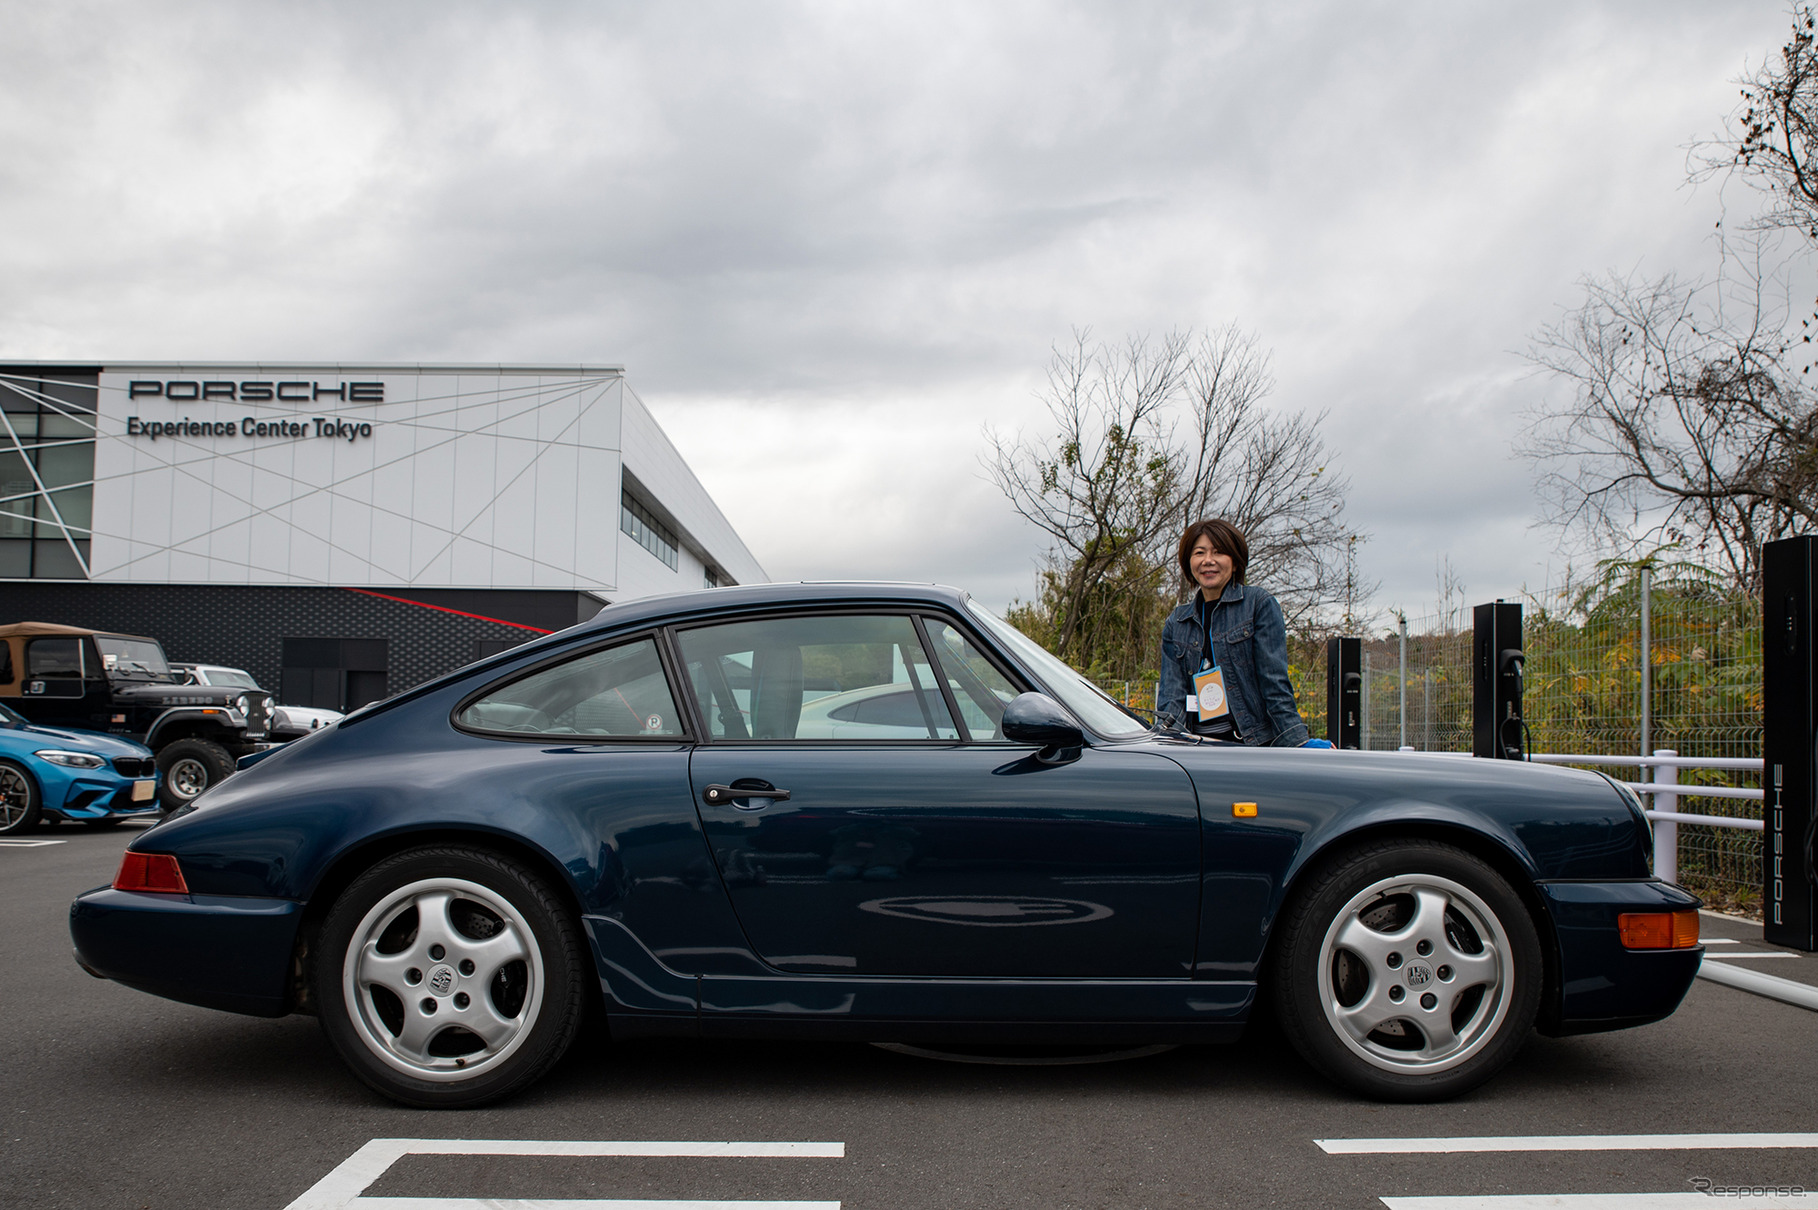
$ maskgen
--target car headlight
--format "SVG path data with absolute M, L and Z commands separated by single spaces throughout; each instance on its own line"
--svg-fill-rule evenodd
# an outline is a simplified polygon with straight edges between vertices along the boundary
M 244 715 L 248 713 L 250 704 L 247 695 L 241 693 L 233 702 L 234 708 Z
M 107 764 L 103 758 L 89 753 L 63 750 L 42 750 L 34 753 L 35 756 L 52 764 L 66 767 L 90 769 L 99 768 Z

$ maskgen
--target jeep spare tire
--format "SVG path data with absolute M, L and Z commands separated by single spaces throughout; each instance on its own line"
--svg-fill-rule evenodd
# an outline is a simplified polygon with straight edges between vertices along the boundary
M 189 738 L 174 741 L 156 752 L 156 764 L 161 773 L 159 796 L 166 811 L 174 810 L 191 802 L 202 793 L 230 775 L 236 767 L 233 757 L 219 744 L 207 739 Z

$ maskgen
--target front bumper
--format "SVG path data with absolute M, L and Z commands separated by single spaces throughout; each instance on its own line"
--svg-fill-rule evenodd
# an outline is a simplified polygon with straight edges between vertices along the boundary
M 157 778 L 129 779 L 109 774 L 104 777 L 92 776 L 76 776 L 69 781 L 59 802 L 45 802 L 45 814 L 73 821 L 104 818 L 114 816 L 135 816 L 156 812 L 159 806 L 156 794 Z M 149 787 L 149 792 L 136 792 L 134 784 L 143 780 Z
M 1674 950 L 1629 950 L 1620 943 L 1616 918 L 1622 912 L 1658 912 L 1697 909 L 1702 901 L 1679 887 L 1652 879 L 1615 882 L 1545 882 L 1537 884 L 1558 940 L 1558 967 L 1552 1003 L 1543 1005 L 1539 1027 L 1543 1033 L 1557 1035 L 1605 1031 L 1658 1021 L 1676 1010 L 1695 978 L 1704 954 L 1703 946 Z
M 70 907 L 70 928 L 77 963 L 90 973 L 175 1001 L 271 1018 L 289 1013 L 288 976 L 303 905 L 287 899 L 126 892 L 103 886 L 79 896 Z

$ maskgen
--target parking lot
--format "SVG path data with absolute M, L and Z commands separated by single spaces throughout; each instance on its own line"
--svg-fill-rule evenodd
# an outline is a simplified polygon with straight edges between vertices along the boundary
M 1458 1207 L 1703 1205 L 1706 1191 L 1818 1186 L 1818 1013 L 1699 980 L 1681 1010 L 1664 1024 L 1609 1035 L 1534 1040 L 1490 1085 L 1447 1105 L 1400 1106 L 1365 1103 L 1324 1083 L 1267 1029 L 1231 1047 L 1186 1047 L 1117 1062 L 1033 1065 L 946 1062 L 864 1045 L 584 1041 L 557 1071 L 517 1099 L 479 1111 L 444 1113 L 399 1109 L 347 1075 L 309 1017 L 257 1020 L 174 1004 L 88 977 L 71 962 L 65 915 L 75 893 L 108 880 L 134 827 L 96 834 L 65 826 L 0 848 L 6 1046 L 0 1057 L 6 1124 L 0 1206 L 154 1210 L 179 1207 L 451 1210 L 456 1207 L 964 1207 L 1379 1206 Z M 1707 918 L 1705 934 L 1737 942 L 1710 949 L 1765 954 L 1757 927 Z M 1728 960 L 1810 983 L 1818 960 L 1800 956 Z M 1818 1195 L 1757 1195 L 1716 1204 L 1818 1205 Z

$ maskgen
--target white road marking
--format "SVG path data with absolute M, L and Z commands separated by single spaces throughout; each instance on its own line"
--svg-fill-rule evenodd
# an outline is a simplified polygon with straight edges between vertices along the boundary
M 362 1193 L 399 1159 L 411 1154 L 606 1157 L 845 1158 L 844 1142 L 588 1141 L 381 1138 L 370 1140 L 310 1189 L 287 1206 L 286 1210 L 597 1210 L 838 1210 L 838 1201 L 734 1201 L 391 1198 L 364 1198 Z
M 660 1200 L 640 1199 L 595 1199 L 573 1200 L 551 1199 L 379 1198 L 360 1197 L 348 1205 L 355 1210 L 840 1210 L 840 1201 Z
M 1768 1208 L 1811 1207 L 1815 1200 L 1810 1193 L 1775 1196 L 1724 1196 L 1717 1199 L 1700 1192 L 1672 1192 L 1667 1193 L 1384 1197 L 1379 1199 L 1390 1210 L 1694 1210 L 1707 1210 L 1717 1201 L 1727 1210 L 1764 1210 Z
M 1706 960 L 1719 960 L 1724 961 L 1740 959 L 1793 959 L 1802 955 L 1781 951 L 1727 951 L 1720 954 L 1705 955 Z
M 42 847 L 67 843 L 67 841 L 59 839 L 24 839 L 0 838 L 0 847 L 21 848 Z
M 1818 1148 L 1818 1133 L 1709 1133 L 1705 1134 L 1658 1134 L 1319 1139 L 1314 1142 L 1328 1154 L 1391 1154 L 1493 1152 Z
M 1742 943 L 1739 939 L 1717 938 L 1704 938 L 1699 942 L 1705 946 L 1718 945 L 1737 945 Z

